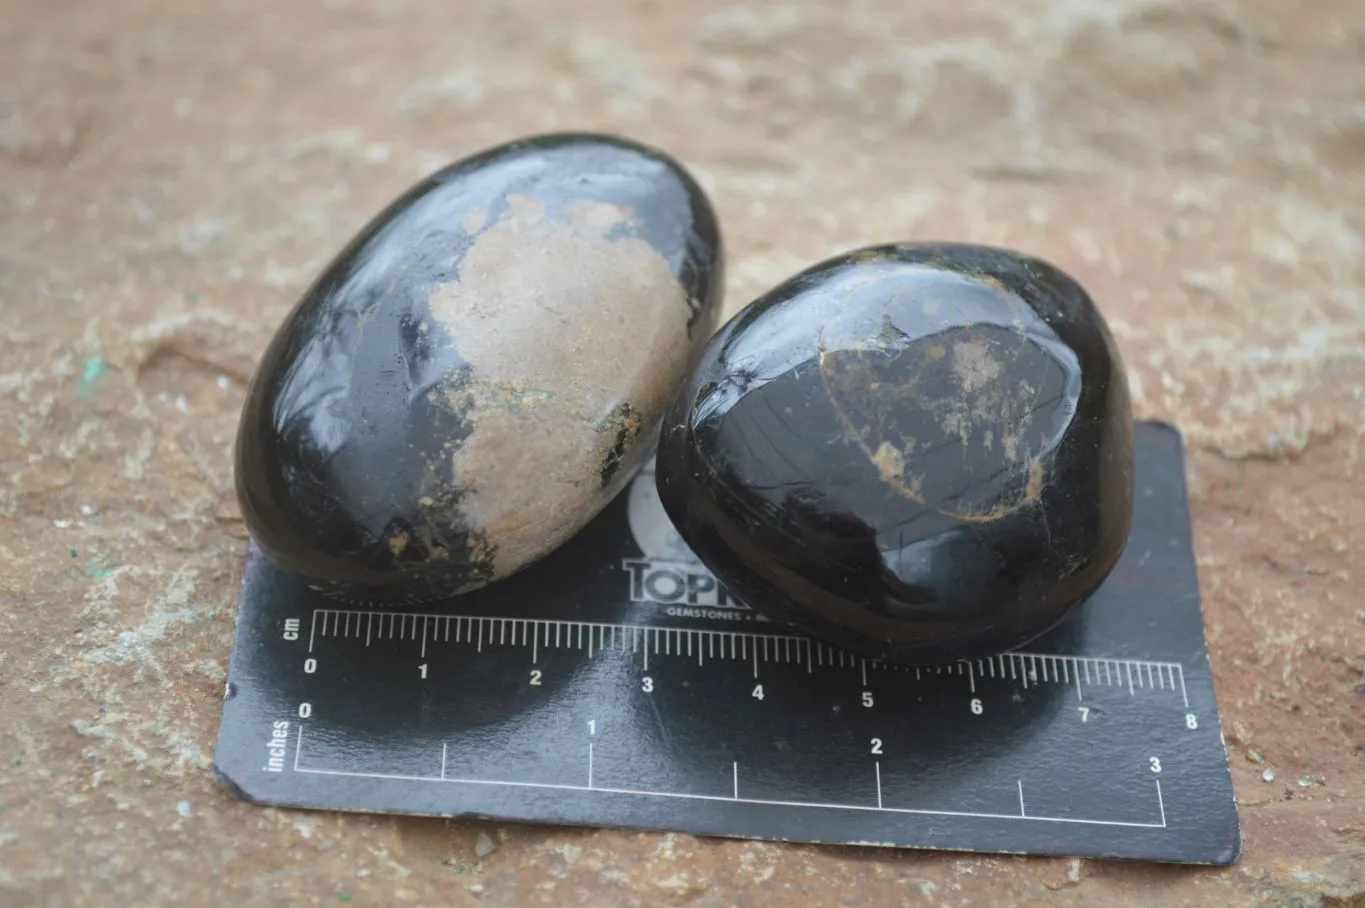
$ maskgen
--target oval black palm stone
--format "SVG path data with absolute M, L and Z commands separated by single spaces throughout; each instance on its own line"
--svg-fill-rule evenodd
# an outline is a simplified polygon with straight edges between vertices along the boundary
M 760 614 L 866 655 L 907 664 L 935 663 L 1013 649 L 1056 624 L 1106 577 L 1126 543 L 1132 509 L 1132 418 L 1125 372 L 1110 332 L 1083 288 L 1046 262 L 1001 249 L 946 244 L 878 246 L 829 260 L 790 279 L 749 305 L 715 336 L 666 417 L 657 466 L 659 498 L 683 538 L 720 579 Z
M 237 492 L 248 528 L 267 557 L 330 592 L 357 599 L 421 599 L 473 589 L 512 573 L 556 548 L 609 503 L 649 450 L 660 418 L 715 326 L 722 275 L 721 243 L 712 207 L 679 163 L 655 150 L 604 135 L 558 134 L 510 143 L 454 164 L 416 185 L 368 224 L 321 274 L 280 328 L 258 368 L 242 415 L 236 450 Z

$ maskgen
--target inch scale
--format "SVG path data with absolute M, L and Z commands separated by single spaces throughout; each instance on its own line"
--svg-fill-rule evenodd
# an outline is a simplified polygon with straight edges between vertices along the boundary
M 776 628 L 728 597 L 663 527 L 648 474 L 581 535 L 534 569 L 429 612 L 338 607 L 250 553 L 216 761 L 221 779 L 245 798 L 281 805 L 645 828 L 770 839 L 1219 863 L 1235 861 L 1239 847 L 1237 819 L 1204 645 L 1177 434 L 1145 423 L 1138 431 L 1138 504 L 1128 550 L 1102 590 L 1073 618 L 1035 644 L 1041 649 L 918 669 L 882 664 Z

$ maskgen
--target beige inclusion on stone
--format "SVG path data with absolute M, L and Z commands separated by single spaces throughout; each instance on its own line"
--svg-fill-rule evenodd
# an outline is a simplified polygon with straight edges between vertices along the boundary
M 982 342 L 962 342 L 954 345 L 954 371 L 961 382 L 965 392 L 973 393 L 985 386 L 998 376 L 1001 370 L 1001 364 L 994 358 L 989 344 Z
M 493 552 L 493 580 L 507 575 L 565 542 L 618 491 L 630 471 L 622 468 L 608 488 L 601 488 L 601 468 L 618 436 L 621 422 L 608 420 L 619 405 L 630 404 L 644 428 L 653 427 L 684 375 L 690 358 L 687 331 L 690 310 L 685 290 L 662 255 L 643 239 L 629 235 L 606 239 L 613 228 L 630 222 L 630 210 L 594 200 L 568 203 L 560 221 L 547 218 L 539 198 L 512 195 L 503 218 L 481 232 L 460 263 L 460 280 L 437 286 L 429 300 L 431 313 L 456 341 L 460 355 L 471 366 L 472 385 L 450 389 L 446 400 L 472 423 L 472 431 L 448 459 L 435 462 L 432 469 L 450 471 L 439 479 L 467 492 L 459 505 L 470 529 L 480 531 Z
M 926 360 L 937 361 L 951 354 L 953 373 L 961 385 L 961 395 L 940 401 L 934 415 L 944 433 L 957 436 L 964 446 L 971 444 L 974 430 L 984 427 L 985 447 L 992 450 L 998 438 L 1005 467 L 1026 470 L 1027 478 L 1021 495 L 981 513 L 960 508 L 936 509 L 965 522 L 985 522 L 996 520 L 1039 498 L 1046 475 L 1042 452 L 1025 450 L 1021 440 L 1033 418 L 1030 406 L 1034 389 L 1026 382 L 1012 388 L 997 381 L 1004 368 L 992 343 L 987 340 L 967 340 L 948 345 L 933 343 L 924 345 Z M 830 399 L 849 432 L 848 437 L 858 445 L 877 468 L 884 481 L 911 500 L 929 506 L 923 493 L 923 478 L 911 469 L 915 439 L 902 439 L 903 448 L 883 439 L 873 451 L 867 440 L 871 426 L 856 425 L 835 394 Z M 1008 326 L 1023 338 L 1022 321 Z M 868 382 L 868 390 L 878 392 L 882 382 Z M 822 351 L 820 362 L 822 372 L 826 372 L 826 354 Z

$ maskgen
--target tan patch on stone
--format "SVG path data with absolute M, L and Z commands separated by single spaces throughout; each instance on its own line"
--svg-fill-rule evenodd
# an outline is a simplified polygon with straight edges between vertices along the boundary
M 467 491 L 459 506 L 470 526 L 481 530 L 494 553 L 494 579 L 507 575 L 564 542 L 612 496 L 630 471 L 623 468 L 605 490 L 599 475 L 622 426 L 612 413 L 627 403 L 645 424 L 656 421 L 683 375 L 690 355 L 686 335 L 689 310 L 685 293 L 666 260 L 643 239 L 628 236 L 607 240 L 607 234 L 630 219 L 630 211 L 607 203 L 583 201 L 566 205 L 567 221 L 548 220 L 539 198 L 509 195 L 506 215 L 481 233 L 460 264 L 461 280 L 437 286 L 429 301 L 433 317 L 458 341 L 460 354 L 472 368 L 473 384 L 449 388 L 450 403 L 469 418 L 474 429 L 446 462 L 435 464 L 442 478 Z
M 992 522 L 1038 499 L 1047 473 L 1044 462 L 1051 447 L 1034 450 L 1024 443 L 1034 419 L 1032 408 L 1036 390 L 1028 381 L 1013 385 L 999 378 L 1009 359 L 1020 354 L 1007 342 L 1002 345 L 968 331 L 963 340 L 924 343 L 914 355 L 921 355 L 926 369 L 950 370 L 959 387 L 956 393 L 924 399 L 923 373 L 894 384 L 873 378 L 881 374 L 861 358 L 836 372 L 835 355 L 822 350 L 818 362 L 831 393 L 831 400 L 851 439 L 875 465 L 885 482 L 906 498 L 966 522 Z M 860 423 L 872 410 L 855 417 L 848 404 L 865 392 L 888 397 L 882 407 L 895 408 L 895 401 L 923 409 L 946 437 L 952 438 L 966 448 L 975 447 L 998 454 L 998 466 L 1024 481 L 1015 493 L 984 509 L 964 505 L 942 508 L 926 500 L 925 477 L 917 471 L 914 453 L 920 442 L 908 436 L 880 440 L 881 426 Z M 853 348 L 861 355 L 877 345 L 860 343 Z M 943 356 L 951 356 L 951 362 L 942 363 Z M 994 326 L 1009 333 L 1009 327 Z
M 468 234 L 474 234 L 478 232 L 485 226 L 487 219 L 487 212 L 482 209 L 476 209 L 469 212 L 462 218 L 460 226 L 463 231 Z
M 1040 459 L 1036 459 L 1029 463 L 1028 474 L 1028 480 L 1024 495 L 1024 501 L 1034 501 L 1038 499 L 1041 493 L 1045 477 L 1045 469 Z
M 883 440 L 871 458 L 885 477 L 892 478 L 900 477 L 903 473 L 905 466 L 905 458 L 903 453 L 888 442 Z
M 978 342 L 963 342 L 954 346 L 954 371 L 962 382 L 964 390 L 970 393 L 981 389 L 998 376 L 1002 366 L 992 355 L 989 344 Z

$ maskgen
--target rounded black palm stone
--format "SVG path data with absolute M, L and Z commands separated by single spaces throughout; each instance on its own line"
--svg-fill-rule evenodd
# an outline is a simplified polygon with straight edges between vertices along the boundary
M 790 279 L 746 307 L 715 336 L 665 419 L 657 466 L 658 495 L 682 537 L 725 584 L 765 616 L 867 656 L 908 664 L 931 664 L 1013 649 L 1056 624 L 1103 581 L 1125 546 L 1133 506 L 1132 421 L 1126 375 L 1111 334 L 1086 292 L 1072 278 L 1045 262 L 1001 249 L 966 244 L 876 246 L 829 260 Z
M 711 206 L 689 173 L 664 153 L 622 139 L 588 134 L 555 134 L 506 144 L 453 164 L 414 186 L 371 221 L 324 270 L 280 328 L 259 365 L 242 414 L 236 448 L 236 488 L 248 529 L 266 556 L 327 592 L 365 600 L 419 600 L 474 589 L 511 574 L 558 547 L 612 499 L 649 451 L 663 413 L 715 327 L 722 274 L 721 240 Z

